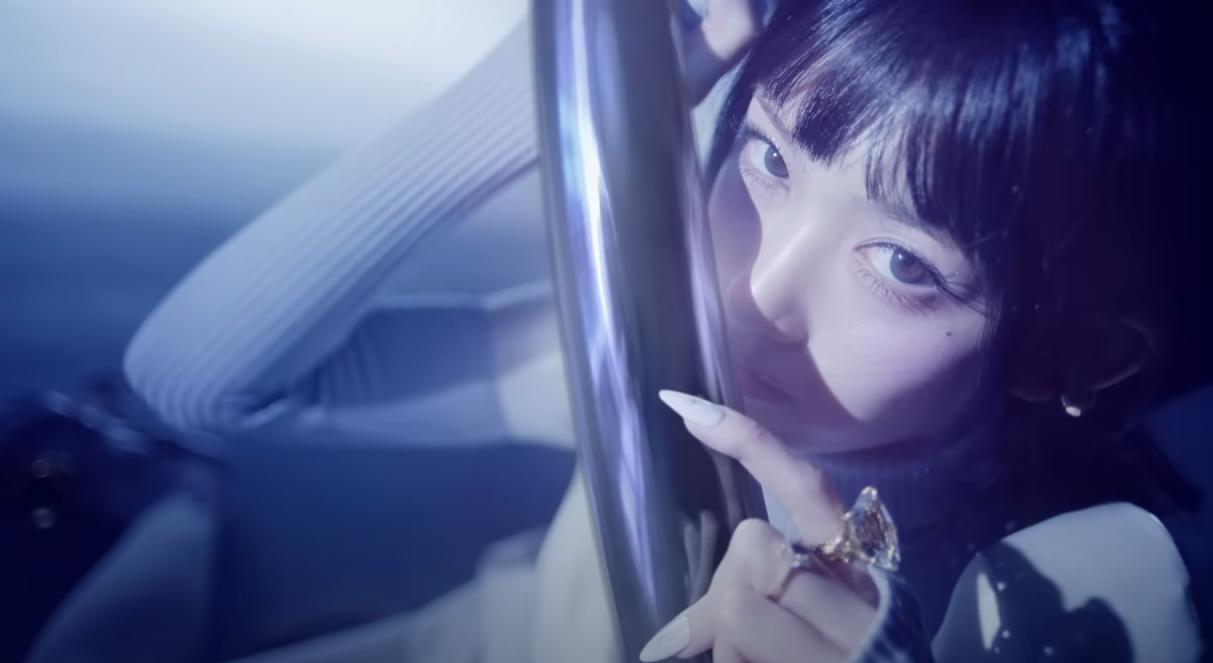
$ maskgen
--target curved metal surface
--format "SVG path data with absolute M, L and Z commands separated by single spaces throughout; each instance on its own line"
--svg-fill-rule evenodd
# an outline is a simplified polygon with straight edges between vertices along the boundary
M 708 452 L 658 399 L 659 389 L 676 389 L 737 406 L 729 378 L 698 163 L 676 39 L 681 21 L 662 0 L 534 0 L 532 14 L 544 182 L 564 344 L 583 466 L 626 661 L 636 659 L 645 642 L 703 592 L 727 544 L 727 535 L 742 518 L 764 515 L 761 490 L 736 463 Z

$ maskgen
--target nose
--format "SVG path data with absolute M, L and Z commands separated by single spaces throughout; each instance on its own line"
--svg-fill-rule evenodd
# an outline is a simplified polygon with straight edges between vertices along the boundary
M 803 345 L 808 339 L 804 316 L 798 314 L 796 307 L 788 305 L 771 286 L 770 282 L 765 282 L 755 279 L 754 273 L 750 271 L 737 275 L 725 289 L 725 311 L 732 333 L 756 340 L 783 345 Z

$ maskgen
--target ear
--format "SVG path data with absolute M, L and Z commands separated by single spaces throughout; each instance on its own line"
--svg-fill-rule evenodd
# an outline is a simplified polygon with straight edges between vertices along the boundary
M 1146 323 L 1130 318 L 1092 318 L 1070 326 L 1070 333 L 1056 335 L 1048 344 L 1048 350 L 1028 353 L 1017 362 L 1013 373 L 1012 392 L 1018 398 L 1032 402 L 1048 401 L 1066 396 L 1085 395 L 1092 396 L 1141 373 L 1157 354 L 1156 334 Z
M 1157 356 L 1157 334 L 1146 324 L 1133 319 L 1114 320 L 1093 338 L 1093 349 L 1101 353 L 1091 365 L 1091 373 L 1079 377 L 1086 381 L 1075 386 L 1080 389 L 1092 392 L 1097 392 L 1114 386 L 1141 373 Z

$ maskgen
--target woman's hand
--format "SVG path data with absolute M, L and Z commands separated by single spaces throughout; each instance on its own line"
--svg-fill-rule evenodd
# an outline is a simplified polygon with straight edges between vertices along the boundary
M 818 560 L 811 569 L 792 572 L 784 535 L 764 521 L 752 520 L 742 523 L 733 534 L 727 554 L 715 574 L 707 594 L 658 633 L 642 652 L 642 661 L 658 661 L 674 656 L 686 658 L 711 649 L 715 663 L 802 663 L 806 661 L 825 663 L 847 660 L 862 645 L 876 615 L 876 593 L 866 569 L 856 565 L 828 565 Z M 684 394 L 666 391 L 660 397 L 684 418 L 688 430 L 706 445 L 739 461 L 790 513 L 805 545 L 823 543 L 840 531 L 845 510 L 824 474 L 811 464 L 790 454 L 781 442 L 755 422 L 734 411 Z
M 699 0 L 703 6 L 703 19 L 696 30 L 685 41 L 687 74 L 695 103 L 701 102 L 720 78 L 743 57 L 750 44 L 762 28 L 761 17 L 757 0 Z

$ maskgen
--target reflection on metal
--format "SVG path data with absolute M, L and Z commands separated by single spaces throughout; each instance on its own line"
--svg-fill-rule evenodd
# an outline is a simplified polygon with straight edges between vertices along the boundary
M 736 463 L 709 453 L 657 399 L 658 390 L 669 387 L 737 406 L 728 377 L 700 178 L 674 27 L 680 23 L 661 0 L 535 0 L 532 12 L 542 152 L 551 239 L 566 356 L 585 472 L 626 660 L 635 660 L 646 641 L 701 594 L 727 543 L 712 532 L 763 513 L 761 491 Z

